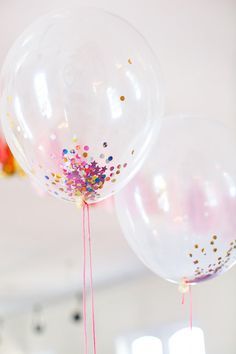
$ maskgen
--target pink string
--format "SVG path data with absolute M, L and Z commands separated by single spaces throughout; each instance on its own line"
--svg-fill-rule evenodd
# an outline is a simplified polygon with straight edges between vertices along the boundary
M 87 322 L 87 301 L 86 297 L 87 293 L 86 279 L 87 273 L 87 253 L 88 251 L 89 266 L 90 290 L 91 292 L 91 307 L 92 327 L 93 349 L 93 353 L 95 354 L 97 353 L 96 346 L 96 340 L 95 317 L 94 293 L 93 284 L 93 276 L 92 253 L 91 231 L 90 224 L 90 211 L 89 206 L 85 201 L 83 204 L 82 230 L 83 238 L 83 307 L 84 329 L 84 336 L 85 350 L 85 354 L 88 354 L 88 345 Z
M 83 246 L 83 314 L 84 334 L 84 338 L 85 354 L 88 354 L 88 344 L 87 325 L 87 317 L 86 294 L 86 238 L 85 219 L 85 208 L 86 208 L 85 204 L 83 204 L 83 208 L 82 225 Z
M 90 211 L 89 206 L 90 205 L 86 204 L 87 208 L 87 215 L 88 235 L 89 252 L 89 256 L 90 276 L 90 281 L 91 301 L 91 306 L 92 324 L 93 344 L 93 353 L 95 354 L 97 353 L 96 346 L 96 335 L 95 316 L 94 296 L 93 281 L 93 274 L 92 255 L 92 250 L 91 237 L 90 218 Z
M 189 287 L 189 295 L 190 307 L 189 324 L 191 331 L 193 327 L 193 309 L 192 294 L 192 289 L 190 284 Z M 182 305 L 185 305 L 185 295 L 183 292 L 182 296 L 182 300 L 181 301 Z
M 189 288 L 190 302 L 190 327 L 191 331 L 193 327 L 193 310 L 192 295 L 192 289 L 190 284 Z
M 182 294 L 182 305 L 186 304 L 185 303 L 185 294 Z

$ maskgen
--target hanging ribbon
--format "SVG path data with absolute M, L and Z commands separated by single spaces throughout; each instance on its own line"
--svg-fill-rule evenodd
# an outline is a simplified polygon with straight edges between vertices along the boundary
M 92 252 L 91 232 L 90 221 L 90 212 L 89 205 L 83 200 L 82 209 L 83 209 L 82 214 L 82 225 L 83 247 L 83 308 L 84 330 L 84 338 L 85 354 L 88 354 L 88 335 L 87 312 L 87 265 L 89 266 L 89 270 L 88 274 L 89 278 L 89 282 L 91 298 L 91 316 L 92 330 L 93 350 L 93 354 L 97 354 L 96 343 L 96 339 L 95 316 L 94 292 L 93 285 L 93 275 Z
M 192 288 L 190 284 L 189 289 L 189 293 L 190 309 L 190 328 L 192 331 L 193 325 L 193 311 L 192 296 Z
M 192 295 L 192 291 L 191 284 L 189 284 L 186 280 L 182 280 L 184 281 L 179 285 L 179 290 L 182 294 L 182 299 L 181 301 L 182 305 L 185 305 L 185 297 L 188 292 L 189 296 L 190 312 L 189 317 L 189 325 L 191 330 L 192 330 L 193 324 L 193 312 Z

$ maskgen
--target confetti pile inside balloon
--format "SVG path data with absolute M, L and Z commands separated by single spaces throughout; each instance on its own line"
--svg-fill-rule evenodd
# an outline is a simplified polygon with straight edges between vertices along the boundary
M 105 183 L 115 183 L 122 169 L 127 167 L 127 163 L 119 164 L 115 167 L 111 162 L 113 161 L 113 156 L 105 157 L 105 154 L 101 153 L 99 157 L 99 162 L 95 160 L 92 156 L 89 156 L 89 151 L 90 149 L 88 145 L 82 146 L 77 145 L 71 149 L 64 148 L 62 151 L 60 168 L 61 166 L 62 173 L 52 171 L 47 175 L 45 176 L 47 188 L 57 186 L 60 192 L 64 193 L 64 199 L 74 201 L 79 197 L 86 201 L 95 201 L 100 196 L 99 191 L 103 188 Z M 58 191 L 53 191 L 50 189 L 48 190 L 58 196 Z M 102 145 L 105 149 L 108 145 L 105 141 Z
M 192 259 L 193 265 L 196 266 L 195 271 L 195 279 L 192 280 L 193 283 L 196 283 L 200 281 L 208 279 L 210 277 L 215 276 L 219 273 L 228 268 L 228 264 L 233 257 L 235 259 L 236 244 L 236 240 L 230 242 L 229 246 L 226 248 L 228 249 L 221 253 L 220 254 L 217 246 L 217 242 L 218 238 L 217 235 L 213 235 L 208 245 L 203 247 L 201 245 L 197 244 L 194 245 L 194 251 L 191 251 L 188 256 Z M 209 253 L 214 253 L 214 261 L 206 266 L 205 265 L 204 256 L 205 258 Z

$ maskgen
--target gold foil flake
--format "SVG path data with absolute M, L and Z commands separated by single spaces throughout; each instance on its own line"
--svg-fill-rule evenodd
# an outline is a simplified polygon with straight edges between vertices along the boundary
M 190 251 L 188 254 L 189 257 L 192 258 L 194 257 L 193 264 L 196 265 L 194 272 L 194 274 L 196 278 L 204 276 L 212 276 L 217 273 L 229 267 L 228 263 L 229 263 L 231 259 L 232 253 L 236 248 L 236 240 L 232 240 L 234 241 L 229 242 L 229 248 L 225 250 L 225 254 L 224 256 L 220 255 L 216 257 L 215 258 L 215 263 L 212 263 L 205 267 L 206 268 L 201 268 L 197 265 L 201 263 L 201 257 L 205 256 L 207 253 L 208 248 L 202 247 L 205 245 L 196 244 L 192 247 L 194 247 L 194 251 Z M 217 236 L 213 235 L 209 241 L 210 245 L 213 245 L 212 250 L 211 248 L 212 253 L 216 254 L 218 253 L 218 249 L 215 245 L 215 241 L 217 240 Z M 194 253 L 198 252 L 198 256 Z

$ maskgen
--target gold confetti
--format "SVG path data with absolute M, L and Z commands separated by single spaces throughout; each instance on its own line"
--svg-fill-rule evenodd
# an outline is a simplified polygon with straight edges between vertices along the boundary
M 221 272 L 225 267 L 226 270 L 229 266 L 229 264 L 228 264 L 231 260 L 231 256 L 233 252 L 235 252 L 236 247 L 236 243 L 234 239 L 233 241 L 229 242 L 229 248 L 225 251 L 225 255 L 223 256 L 219 254 L 218 255 L 215 263 L 214 264 L 210 264 L 204 268 L 199 269 L 201 268 L 197 265 L 194 271 L 194 274 L 196 278 L 203 276 L 211 276 L 214 274 Z M 207 250 L 203 245 L 197 244 L 195 244 L 193 248 L 198 249 L 200 248 L 201 253 L 205 256 L 207 254 Z M 215 245 L 215 241 L 218 237 L 214 234 L 209 241 L 210 245 Z M 215 246 L 212 247 L 212 252 L 216 253 L 219 252 L 218 248 Z M 195 258 L 196 259 L 191 261 L 196 265 L 199 264 L 201 260 Z M 189 252 L 188 255 L 190 258 L 194 257 L 194 252 Z

